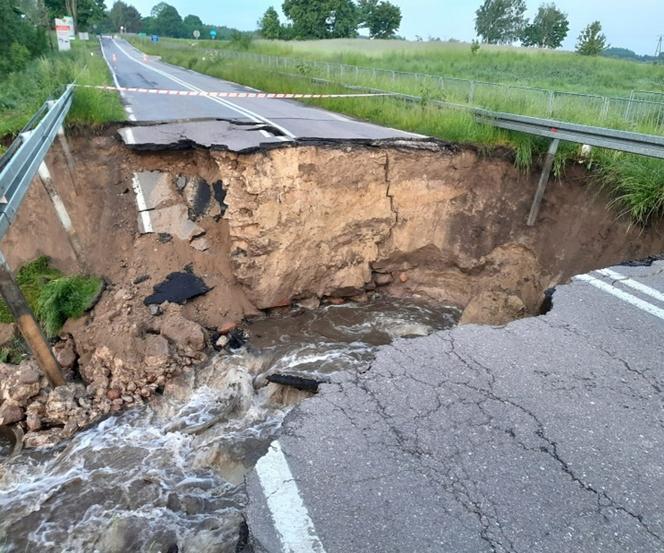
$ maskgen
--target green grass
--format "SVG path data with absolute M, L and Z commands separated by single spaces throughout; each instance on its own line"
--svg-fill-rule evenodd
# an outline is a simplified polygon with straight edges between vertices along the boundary
M 473 116 L 466 111 L 433 106 L 425 88 L 417 93 L 423 100 L 415 106 L 394 98 L 311 100 L 310 103 L 364 120 L 423 134 L 462 144 L 470 144 L 486 150 L 500 146 L 514 148 L 516 165 L 528 171 L 537 159 L 544 154 L 548 145 L 546 140 L 518 133 L 512 133 L 477 123 Z M 616 204 L 639 224 L 646 225 L 652 220 L 664 216 L 664 161 L 594 149 L 593 166 L 598 181 L 614 195 Z M 165 47 L 148 44 L 135 39 L 135 44 L 148 53 L 162 56 L 165 61 L 190 68 L 196 71 L 271 92 L 349 92 L 337 84 L 312 84 L 305 67 L 297 74 L 288 76 L 277 73 L 273 68 L 260 64 L 253 65 L 240 60 L 222 59 L 191 47 L 188 41 L 173 41 Z M 555 176 L 563 174 L 566 163 L 578 157 L 579 145 L 563 143 L 557 156 L 554 171 Z M 656 66 L 606 59 L 594 59 L 599 64 L 629 64 L 637 67 L 636 72 L 645 69 L 661 71 Z M 572 54 L 532 52 L 523 55 L 538 59 L 542 56 L 566 56 L 568 60 Z M 499 49 L 494 53 L 501 56 L 504 50 Z M 183 46 L 174 49 L 173 44 Z
M 74 81 L 80 84 L 112 84 L 111 77 L 98 45 L 96 41 L 83 42 L 75 41 L 70 52 L 53 52 L 46 56 L 32 61 L 24 70 L 8 75 L 0 88 L 0 137 L 12 136 L 19 131 L 43 103 L 47 99 L 57 97 L 64 89 L 65 85 Z M 73 104 L 67 119 L 67 125 L 76 125 L 97 126 L 108 122 L 124 120 L 125 114 L 118 95 L 92 89 L 76 88 Z
M 58 270 L 50 266 L 49 258 L 42 256 L 20 268 L 16 275 L 16 280 L 28 303 L 46 333 L 49 337 L 56 336 L 68 318 L 77 318 L 83 315 L 95 302 L 103 288 L 103 282 L 99 277 L 78 275 L 70 276 L 65 276 Z M 0 302 L 0 322 L 6 323 L 14 321 L 5 302 Z

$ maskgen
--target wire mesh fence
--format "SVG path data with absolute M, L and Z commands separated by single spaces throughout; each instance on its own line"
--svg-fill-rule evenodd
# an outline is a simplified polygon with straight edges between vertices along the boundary
M 197 49 L 196 52 L 215 58 L 239 61 L 283 73 L 296 74 L 305 77 L 325 79 L 336 83 L 410 95 L 457 105 L 567 121 L 654 134 L 664 134 L 664 92 L 634 91 L 626 98 L 550 90 L 532 87 L 495 83 L 429 74 L 407 72 L 385 69 L 253 53 L 221 49 Z M 171 44 L 164 42 L 163 47 L 181 48 L 181 44 Z

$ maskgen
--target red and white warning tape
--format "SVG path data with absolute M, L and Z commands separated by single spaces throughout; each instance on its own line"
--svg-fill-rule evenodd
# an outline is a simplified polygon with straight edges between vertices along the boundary
M 242 98 L 275 99 L 310 99 L 333 98 L 347 98 L 370 97 L 390 96 L 393 94 L 387 93 L 368 93 L 346 94 L 314 94 L 280 93 L 244 92 L 216 92 L 161 89 L 155 89 L 128 87 L 118 87 L 102 85 L 76 85 L 80 87 L 121 92 L 130 92 L 172 96 L 205 97 Z

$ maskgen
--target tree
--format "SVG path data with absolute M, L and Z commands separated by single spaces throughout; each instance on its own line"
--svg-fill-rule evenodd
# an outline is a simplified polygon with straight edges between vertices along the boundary
M 359 0 L 359 18 L 360 26 L 367 27 L 372 38 L 383 39 L 394 38 L 402 20 L 401 8 L 387 1 L 371 0 Z
M 282 9 L 287 18 L 293 23 L 290 32 L 293 37 L 302 39 L 345 38 L 356 36 L 359 17 L 357 8 L 352 0 L 284 0 Z
M 475 28 L 478 36 L 482 37 L 483 42 L 491 44 L 505 44 L 513 42 L 521 37 L 526 23 L 524 15 L 526 8 L 525 0 L 486 0 L 476 12 Z
M 261 36 L 267 39 L 278 39 L 282 37 L 282 28 L 278 13 L 273 7 L 269 7 L 261 19 L 259 20 L 258 24 Z
M 164 2 L 160 2 L 152 8 L 151 15 L 154 19 L 154 29 L 156 34 L 173 37 L 180 37 L 184 35 L 183 22 L 176 8 Z
M 541 5 L 532 23 L 525 27 L 521 40 L 524 46 L 537 46 L 541 48 L 557 48 L 561 46 L 569 31 L 569 21 L 567 15 L 561 11 L 553 3 Z
M 113 31 L 117 31 L 122 27 L 128 32 L 135 33 L 142 29 L 142 21 L 140 13 L 132 6 L 126 4 L 120 0 L 118 0 L 113 5 L 109 13 L 109 17 Z
M 190 38 L 193 36 L 193 31 L 198 30 L 201 34 L 202 37 L 206 31 L 206 27 L 198 16 L 189 14 L 183 20 L 182 27 L 182 31 L 184 36 Z
M 577 40 L 576 48 L 576 52 L 582 55 L 596 56 L 602 53 L 604 49 L 608 47 L 605 35 L 601 32 L 602 28 L 599 21 L 594 21 L 585 28 L 580 34 Z
M 0 75 L 4 75 L 21 69 L 33 58 L 45 52 L 48 46 L 45 29 L 38 27 L 30 21 L 13 0 L 0 0 L 0 19 L 3 23 L 3 31 L 0 35 Z

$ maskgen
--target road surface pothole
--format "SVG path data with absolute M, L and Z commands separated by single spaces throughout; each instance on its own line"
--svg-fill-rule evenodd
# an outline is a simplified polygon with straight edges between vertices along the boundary
M 461 323 L 503 324 L 517 318 L 546 312 L 555 297 L 551 289 L 571 276 L 628 259 L 646 258 L 664 251 L 663 228 L 636 229 L 609 207 L 609 198 L 592 186 L 584 169 L 577 167 L 549 186 L 537 225 L 528 228 L 525 223 L 538 175 L 518 172 L 508 154 L 486 155 L 433 141 L 275 144 L 240 153 L 221 148 L 130 151 L 109 130 L 99 135 L 70 136 L 76 163 L 72 173 L 56 148 L 48 157 L 50 168 L 83 245 L 90 268 L 110 283 L 96 308 L 81 319 L 69 322 L 64 330 L 75 354 L 74 370 L 86 386 L 71 384 L 71 411 L 51 414 L 45 388 L 26 410 L 44 421 L 40 428 L 24 426 L 27 450 L 0 468 L 0 481 L 9 494 L 0 491 L 0 505 L 14 517 L 0 524 L 0 544 L 12 523 L 19 539 L 9 542 L 45 550 L 69 539 L 74 550 L 168 550 L 175 545 L 198 551 L 234 551 L 242 525 L 243 477 L 273 439 L 287 410 L 339 370 L 363 370 L 371 356 L 371 349 L 397 336 L 416 336 Z M 75 265 L 64 234 L 41 187 L 33 185 L 15 223 L 1 245 L 12 267 L 46 253 L 68 272 Z M 146 303 L 174 274 L 202 285 L 183 302 Z M 131 406 L 136 407 L 70 438 L 75 429 Z M 60 450 L 32 451 L 29 446 L 47 446 L 67 438 Z M 24 518 L 31 500 L 53 498 Z M 83 483 L 91 481 L 103 493 L 84 493 Z M 69 517 L 56 523 L 45 520 L 60 513 Z M 242 334 L 231 334 L 239 327 L 250 336 L 246 346 Z M 33 486 L 23 497 L 20 486 Z

